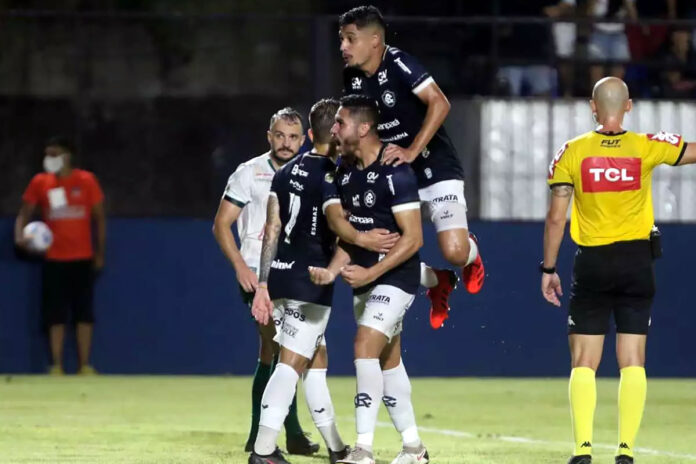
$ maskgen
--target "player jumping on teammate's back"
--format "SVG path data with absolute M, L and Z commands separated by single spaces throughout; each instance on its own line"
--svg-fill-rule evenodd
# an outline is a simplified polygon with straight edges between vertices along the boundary
M 340 49 L 346 65 L 344 72 L 344 93 L 367 95 L 378 103 L 381 118 L 376 128 L 382 142 L 387 144 L 380 162 L 388 164 L 410 163 L 417 176 L 420 200 L 423 204 L 423 210 L 435 227 L 441 252 L 449 263 L 462 269 L 464 285 L 470 293 L 478 293 L 483 285 L 485 274 L 476 239 L 468 231 L 463 170 L 453 145 L 443 125 L 451 105 L 432 77 L 416 59 L 400 50 L 385 44 L 386 26 L 379 10 L 373 6 L 361 6 L 344 13 L 339 20 Z M 449 272 L 437 272 L 423 264 L 421 271 L 421 284 L 428 288 L 428 295 L 431 300 L 431 325 L 440 327 L 448 315 L 448 298 L 456 283 Z
M 640 134 L 622 129 L 624 114 L 633 108 L 626 84 L 618 78 L 608 77 L 597 82 L 592 92 L 591 109 L 598 123 L 596 130 L 581 135 L 565 143 L 549 165 L 548 180 L 552 195 L 545 226 L 541 288 L 544 299 L 560 307 L 561 283 L 555 269 L 560 245 L 563 238 L 568 208 L 572 200 L 570 234 L 579 247 L 575 255 L 568 319 L 568 329 L 572 369 L 569 390 L 575 446 L 569 464 L 591 464 L 593 421 L 597 395 L 595 373 L 601 361 L 605 334 L 609 331 L 609 316 L 614 316 L 617 334 L 616 351 L 620 371 L 619 398 L 619 436 L 616 457 L 616 464 L 629 464 L 633 462 L 634 444 L 644 409 L 647 386 L 645 368 L 645 349 L 655 288 L 653 259 L 657 256 L 651 245 L 651 233 L 654 223 L 651 193 L 652 170 L 661 164 L 678 165 L 696 163 L 696 146 L 685 143 L 680 135 L 661 132 L 656 134 Z

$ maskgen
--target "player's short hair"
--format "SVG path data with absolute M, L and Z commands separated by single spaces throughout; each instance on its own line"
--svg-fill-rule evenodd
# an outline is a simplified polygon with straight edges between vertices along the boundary
M 335 115 L 340 105 L 338 100 L 331 98 L 326 98 L 320 100 L 313 105 L 309 114 L 309 123 L 313 133 L 315 143 L 324 144 L 329 143 L 331 139 L 331 135 L 330 131 L 335 121 Z
M 302 119 L 300 113 L 296 110 L 290 107 L 286 107 L 279 110 L 271 116 L 269 126 L 269 130 L 271 130 L 276 122 L 281 119 L 291 124 L 300 123 L 298 124 L 302 125 Z
M 376 25 L 386 32 L 386 24 L 380 11 L 377 7 L 370 5 L 362 5 L 364 6 L 355 7 L 344 13 L 339 18 L 339 27 L 343 27 L 354 23 L 359 30 L 369 25 Z
M 340 99 L 341 107 L 347 109 L 351 117 L 358 120 L 361 123 L 366 123 L 370 124 L 372 130 L 376 132 L 377 126 L 379 119 L 379 112 L 377 104 L 375 100 L 365 95 L 354 94 L 345 96 Z
M 57 147 L 61 148 L 66 151 L 72 155 L 76 152 L 74 144 L 70 138 L 60 135 L 56 135 L 58 136 L 53 136 L 48 139 L 45 144 L 45 147 Z

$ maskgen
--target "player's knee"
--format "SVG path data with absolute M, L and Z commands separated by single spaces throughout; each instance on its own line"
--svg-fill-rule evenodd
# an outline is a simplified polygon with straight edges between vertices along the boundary
M 451 264 L 458 267 L 462 267 L 466 265 L 468 261 L 470 248 L 468 241 L 449 243 L 442 250 L 444 258 Z
M 572 358 L 572 368 L 586 367 L 591 369 L 597 372 L 601 359 L 601 357 L 594 356 L 586 354 L 581 354 Z

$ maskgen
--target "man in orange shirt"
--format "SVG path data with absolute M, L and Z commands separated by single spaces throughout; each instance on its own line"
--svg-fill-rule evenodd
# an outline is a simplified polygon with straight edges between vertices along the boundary
M 72 318 L 76 324 L 79 370 L 81 374 L 95 373 L 89 362 L 94 317 L 92 307 L 93 283 L 93 271 L 101 269 L 104 265 L 105 235 L 105 216 L 103 204 L 104 195 L 96 178 L 91 172 L 72 168 L 71 160 L 74 150 L 70 141 L 62 137 L 53 137 L 46 143 L 43 165 L 46 172 L 35 175 L 24 192 L 22 205 L 16 219 L 14 235 L 16 246 L 27 249 L 23 230 L 38 208 L 44 221 L 53 232 L 53 243 L 46 252 L 42 276 L 42 302 L 43 320 L 49 331 L 52 359 L 51 374 L 62 374 L 62 354 L 64 342 L 65 324 Z M 95 248 L 92 243 L 92 221 L 95 221 L 97 237 Z

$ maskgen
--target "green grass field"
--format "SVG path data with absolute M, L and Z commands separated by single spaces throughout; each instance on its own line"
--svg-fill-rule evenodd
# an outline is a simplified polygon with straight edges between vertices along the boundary
M 250 379 L 239 377 L 196 377 L 112 376 L 86 377 L 8 376 L 0 380 L 0 463 L 246 463 L 247 456 L 242 449 L 248 431 Z M 565 463 L 571 449 L 566 379 L 413 379 L 414 403 L 423 439 L 429 449 L 433 464 L 490 464 Z M 647 407 L 638 444 L 641 449 L 635 461 L 640 464 L 696 463 L 696 380 L 650 380 Z M 599 381 L 594 443 L 596 463 L 613 463 L 613 449 L 616 438 L 616 379 Z M 352 400 L 354 389 L 354 378 L 332 378 L 330 382 L 340 430 L 347 442 L 351 444 L 355 436 Z M 389 464 L 400 448 L 400 439 L 382 410 L 375 440 L 377 462 Z M 311 464 L 328 463 L 323 442 L 319 456 L 310 458 L 290 456 L 292 464 Z M 302 399 L 299 405 L 306 430 L 311 431 L 315 440 L 319 439 Z

